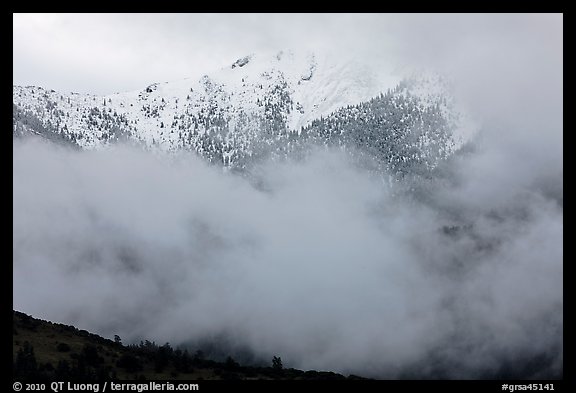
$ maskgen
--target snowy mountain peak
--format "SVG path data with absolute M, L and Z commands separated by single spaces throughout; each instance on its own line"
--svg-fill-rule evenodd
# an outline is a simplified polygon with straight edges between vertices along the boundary
M 389 163 L 395 161 L 394 168 L 404 167 L 407 160 L 429 162 L 431 166 L 462 144 L 448 136 L 449 128 L 460 119 L 453 116 L 452 108 L 444 94 L 444 85 L 440 79 L 431 77 L 410 80 L 401 85 L 380 79 L 371 67 L 351 58 L 284 49 L 270 54 L 248 54 L 230 62 L 227 66 L 199 78 L 153 83 L 139 90 L 102 96 L 79 94 L 66 94 L 40 88 L 14 86 L 14 136 L 30 132 L 48 135 L 55 139 L 64 139 L 84 149 L 102 148 L 117 140 L 127 140 L 149 148 L 167 151 L 193 150 L 210 161 L 238 167 L 263 152 L 276 149 L 284 154 L 308 140 L 318 143 L 344 143 L 374 150 Z M 429 146 L 439 146 L 438 154 L 432 160 L 433 155 L 416 151 L 430 150 Z

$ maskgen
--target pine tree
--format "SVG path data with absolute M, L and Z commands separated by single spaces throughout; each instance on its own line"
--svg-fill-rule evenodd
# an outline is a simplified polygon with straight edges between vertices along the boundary
M 276 371 L 280 371 L 284 368 L 283 367 L 282 361 L 280 357 L 274 356 L 272 360 L 272 368 Z
M 14 364 L 13 371 L 14 377 L 29 378 L 33 378 L 37 376 L 38 372 L 38 367 L 33 348 L 27 340 L 23 345 L 23 347 L 18 350 L 15 363 Z

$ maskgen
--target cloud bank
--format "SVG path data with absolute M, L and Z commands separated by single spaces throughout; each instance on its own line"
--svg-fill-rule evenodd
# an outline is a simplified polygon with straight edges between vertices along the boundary
M 127 343 L 147 339 L 179 345 L 225 339 L 230 349 L 247 349 L 263 360 L 280 355 L 286 367 L 337 371 L 381 378 L 473 378 L 505 372 L 534 377 L 559 376 L 562 369 L 562 204 L 546 194 L 528 186 L 514 193 L 514 199 L 469 198 L 478 182 L 489 188 L 473 160 L 468 159 L 470 168 L 457 164 L 456 184 L 433 191 L 428 204 L 396 197 L 382 182 L 338 152 L 323 151 L 302 162 L 262 163 L 258 189 L 242 177 L 226 174 L 192 156 L 162 157 L 120 146 L 97 152 L 67 151 L 38 141 L 14 142 L 13 195 L 14 308 L 42 318 L 68 323 L 111 337 L 118 333 Z

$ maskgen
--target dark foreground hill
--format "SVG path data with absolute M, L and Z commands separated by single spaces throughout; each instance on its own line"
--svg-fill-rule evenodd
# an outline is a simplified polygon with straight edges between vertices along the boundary
M 332 380 L 361 379 L 352 375 L 347 377 L 331 372 L 306 371 L 283 368 L 280 357 L 271 358 L 271 367 L 242 366 L 230 356 L 223 363 L 205 359 L 201 350 L 192 354 L 185 350 L 172 348 L 168 343 L 161 346 L 147 340 L 137 345 L 123 345 L 117 335 L 113 341 L 71 326 L 38 319 L 17 311 L 13 311 L 13 376 L 19 380 L 83 380 L 98 381 L 114 379 L 123 380 L 224 380 L 244 379 L 249 380 L 270 379 L 291 380 Z

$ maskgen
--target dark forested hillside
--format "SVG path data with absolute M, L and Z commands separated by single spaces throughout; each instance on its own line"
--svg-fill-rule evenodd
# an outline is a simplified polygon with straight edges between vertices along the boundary
M 118 335 L 113 341 L 71 326 L 38 319 L 17 311 L 13 311 L 13 377 L 20 381 L 33 380 L 69 380 L 94 381 L 115 379 L 124 380 L 232 380 L 240 379 L 253 380 L 293 379 L 298 380 L 327 380 L 362 379 L 352 375 L 347 377 L 332 372 L 306 371 L 283 367 L 281 357 L 277 356 L 272 358 L 269 365 L 255 366 L 244 366 L 229 355 L 223 363 L 206 358 L 202 350 L 191 350 L 172 347 L 169 343 L 159 345 L 148 340 L 132 345 L 124 345 Z

